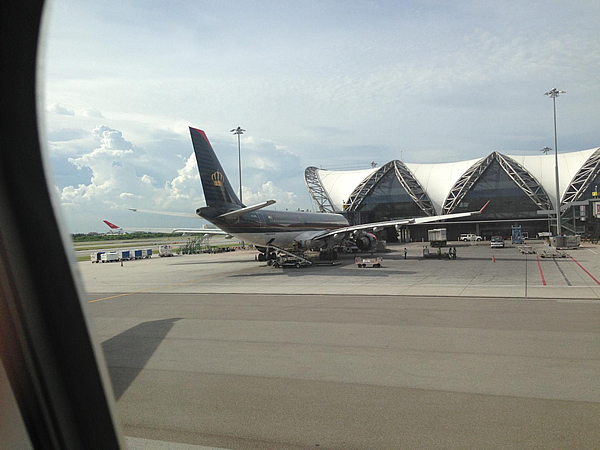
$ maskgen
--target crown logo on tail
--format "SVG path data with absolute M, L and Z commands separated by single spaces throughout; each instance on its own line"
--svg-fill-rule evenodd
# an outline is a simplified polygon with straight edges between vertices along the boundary
M 224 182 L 224 176 L 220 171 L 216 171 L 218 172 L 214 172 L 211 176 L 212 181 L 213 180 L 214 185 L 218 187 L 222 187 Z

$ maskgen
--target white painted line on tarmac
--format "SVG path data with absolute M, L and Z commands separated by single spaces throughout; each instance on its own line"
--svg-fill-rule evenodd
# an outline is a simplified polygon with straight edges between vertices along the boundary
M 600 303 L 600 300 L 591 300 L 575 299 L 571 300 L 567 299 L 560 299 L 555 301 L 562 303 Z
M 590 249 L 586 249 L 589 251 L 597 255 L 598 253 Z

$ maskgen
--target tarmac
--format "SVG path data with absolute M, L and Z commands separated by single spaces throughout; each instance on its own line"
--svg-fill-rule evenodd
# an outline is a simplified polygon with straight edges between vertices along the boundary
M 423 244 L 417 243 L 390 245 L 391 253 L 377 254 L 384 257 L 383 267 L 359 269 L 354 263 L 354 255 L 340 255 L 341 266 L 277 269 L 254 260 L 257 251 L 238 251 L 229 253 L 179 256 L 159 259 L 156 255 L 150 260 L 139 260 L 124 263 L 123 267 L 115 263 L 100 265 L 85 263 L 78 264 L 88 293 L 103 293 L 149 291 L 170 293 L 319 294 L 386 295 L 546 298 L 581 299 L 600 299 L 600 246 L 588 244 L 577 250 L 566 251 L 567 258 L 541 258 L 540 253 L 551 248 L 540 241 L 533 241 L 529 244 L 537 254 L 522 254 L 516 245 L 508 244 L 505 248 L 491 249 L 488 242 L 480 242 L 475 245 L 461 242 L 452 243 L 457 249 L 457 260 L 423 259 Z M 408 250 L 404 260 L 404 248 Z
M 77 263 L 88 294 L 88 306 L 107 361 L 119 413 L 129 448 L 191 449 L 196 448 L 390 448 L 600 448 L 600 262 L 598 246 L 588 244 L 560 259 L 538 258 L 539 254 L 522 254 L 516 246 L 493 250 L 483 241 L 475 245 L 457 243 L 457 260 L 424 259 L 421 243 L 391 245 L 381 268 L 357 268 L 351 255 L 344 255 L 339 266 L 276 269 L 254 260 L 256 252 L 242 251 L 102 264 Z M 549 248 L 539 240 L 530 246 L 539 252 Z

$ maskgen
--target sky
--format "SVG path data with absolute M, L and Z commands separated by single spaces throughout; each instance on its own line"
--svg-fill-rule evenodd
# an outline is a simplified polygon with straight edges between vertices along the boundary
M 241 140 L 243 199 L 248 205 L 275 198 L 275 209 L 315 209 L 304 183 L 304 169 L 310 165 L 333 170 L 363 169 L 397 159 L 412 163 L 452 162 L 483 157 L 495 150 L 508 155 L 535 155 L 545 146 L 554 148 L 552 100 L 542 94 L 555 87 L 567 92 L 556 99 L 559 153 L 600 147 L 600 91 L 598 87 L 600 68 L 600 1 L 454 1 L 174 1 L 170 2 L 54 0 L 47 3 L 39 60 L 40 112 L 54 192 L 62 207 L 69 232 L 107 231 L 103 218 L 125 227 L 201 226 L 202 220 L 134 213 L 127 208 L 193 213 L 204 201 L 188 129 L 189 125 L 206 132 L 234 188 L 239 188 L 237 138 L 229 132 L 238 125 L 246 130 Z

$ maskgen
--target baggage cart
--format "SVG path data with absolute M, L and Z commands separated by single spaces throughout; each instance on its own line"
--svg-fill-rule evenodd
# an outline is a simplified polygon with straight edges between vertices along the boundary
M 91 262 L 94 263 L 100 263 L 101 261 L 101 255 L 105 253 L 103 252 L 92 252 L 90 255 Z
M 107 252 L 101 255 L 101 261 L 102 263 L 109 262 L 116 262 L 119 260 L 119 256 L 117 252 Z
M 377 268 L 381 267 L 383 259 L 382 257 L 356 257 L 355 259 L 355 263 L 359 268 L 363 268 L 369 266 L 369 265 L 372 267 Z

